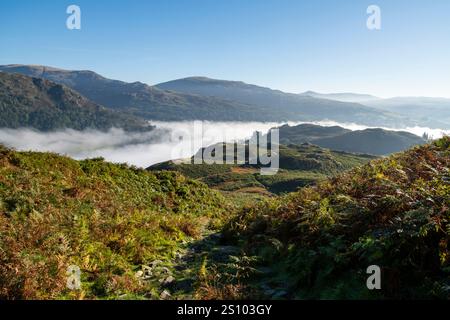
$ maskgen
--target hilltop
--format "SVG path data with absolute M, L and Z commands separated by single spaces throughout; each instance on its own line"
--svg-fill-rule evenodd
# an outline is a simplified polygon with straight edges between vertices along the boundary
M 278 128 L 279 130 L 280 143 L 285 144 L 301 144 L 307 142 L 326 148 L 353 153 L 361 153 L 377 155 L 386 155 L 405 150 L 417 145 L 421 145 L 427 142 L 424 139 L 408 132 L 387 130 L 377 128 L 353 131 L 337 126 L 326 127 L 310 124 L 302 124 L 295 126 L 284 125 Z
M 109 110 L 89 100 L 68 87 L 43 79 L 30 77 L 18 74 L 11 74 L 0 72 L 0 127 L 13 128 L 31 127 L 38 130 L 45 131 L 68 128 L 79 130 L 90 128 L 104 131 L 114 127 L 121 128 L 131 131 L 144 131 L 153 129 L 144 121 L 127 114 Z

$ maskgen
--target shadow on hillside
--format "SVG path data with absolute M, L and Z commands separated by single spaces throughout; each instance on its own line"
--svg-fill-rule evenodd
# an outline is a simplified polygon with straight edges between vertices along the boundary
M 221 233 L 211 233 L 199 240 L 188 244 L 185 253 L 178 257 L 175 262 L 174 273 L 176 280 L 168 289 L 172 290 L 174 297 L 186 298 L 190 299 L 194 298 L 197 281 L 203 265 L 206 266 L 226 264 L 230 262 L 230 257 L 235 256 L 240 254 L 240 248 L 233 246 L 223 245 L 222 237 Z

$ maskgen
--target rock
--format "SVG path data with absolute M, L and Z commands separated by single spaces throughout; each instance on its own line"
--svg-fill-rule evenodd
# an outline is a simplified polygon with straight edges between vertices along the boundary
M 142 271 L 138 271 L 135 273 L 135 277 L 138 278 L 142 278 L 144 274 L 144 272 Z
M 149 265 L 152 269 L 154 268 L 158 265 L 162 263 L 162 261 L 160 260 L 156 260 L 152 261 Z
M 183 258 L 183 254 L 179 253 L 181 252 L 176 252 L 175 255 L 175 259 L 178 259 L 179 260 Z
M 168 276 L 167 278 L 161 280 L 163 281 L 161 282 L 163 286 L 167 286 L 172 284 L 175 280 L 176 279 L 172 276 Z
M 143 271 L 142 271 L 143 273 L 142 278 L 145 280 L 150 279 L 153 275 L 152 268 L 148 266 L 142 266 Z
M 165 274 L 171 275 L 171 273 L 170 269 L 169 269 L 166 267 L 162 267 L 160 271 Z
M 170 292 L 166 290 L 165 289 L 162 293 L 161 291 L 160 298 L 160 299 L 164 300 L 170 298 L 171 296 Z

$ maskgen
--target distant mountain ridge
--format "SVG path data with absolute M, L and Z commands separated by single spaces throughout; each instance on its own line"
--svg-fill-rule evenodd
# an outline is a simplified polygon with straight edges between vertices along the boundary
M 108 108 L 127 112 L 145 119 L 170 121 L 174 120 L 249 120 L 253 118 L 257 120 L 262 120 L 254 108 L 227 100 L 188 94 L 169 92 L 139 82 L 129 83 L 117 80 L 108 79 L 92 71 L 72 71 L 42 66 L 14 65 L 0 66 L 0 71 L 11 73 L 17 73 L 47 79 L 67 86 L 77 91 L 91 100 Z
M 289 93 L 249 84 L 238 81 L 231 81 L 211 79 L 204 77 L 188 77 L 190 78 L 179 79 L 155 85 L 159 88 L 176 92 L 188 93 L 227 99 L 246 104 L 261 106 L 261 111 L 270 112 L 276 111 L 279 116 L 277 120 L 306 121 L 332 120 L 340 122 L 352 122 L 375 126 L 390 125 L 394 126 L 409 123 L 413 123 L 413 121 L 404 116 L 400 116 L 389 112 L 380 112 L 379 110 L 356 103 L 337 101 L 309 96 Z
M 306 91 L 306 92 L 299 94 L 301 95 L 313 97 L 317 98 L 335 100 L 335 101 L 348 102 L 362 103 L 363 104 L 368 101 L 373 101 L 381 99 L 377 97 L 372 95 L 367 94 L 349 93 L 330 93 L 326 94 L 322 93 L 318 93 L 313 91 Z
M 7 128 L 15 128 L 30 127 L 38 130 L 45 131 L 68 128 L 80 130 L 89 128 L 103 130 L 107 130 L 114 127 L 132 131 L 140 131 L 153 129 L 146 122 L 130 115 L 110 110 L 91 101 L 66 86 L 40 78 L 35 78 L 17 74 L 11 74 L 0 72 L 0 127 Z
M 0 65 L 0 71 L 25 75 L 49 80 L 67 86 L 96 103 L 111 109 L 123 111 L 148 120 L 173 121 L 196 120 L 223 121 L 249 121 L 270 122 L 330 120 L 345 123 L 356 123 L 372 127 L 386 127 L 399 128 L 407 126 L 417 126 L 446 129 L 450 129 L 450 99 L 426 98 L 402 98 L 382 99 L 369 94 L 347 93 L 336 93 L 326 94 L 309 91 L 299 94 L 288 93 L 238 81 L 217 80 L 205 77 L 190 77 L 171 81 L 152 86 L 139 82 L 128 83 L 123 81 L 108 79 L 90 70 L 65 70 L 51 67 L 35 65 L 16 65 Z
M 413 146 L 427 143 L 424 139 L 408 132 L 384 130 L 378 128 L 352 131 L 338 126 L 326 127 L 310 124 L 303 124 L 296 126 L 285 125 L 279 128 L 280 143 L 288 145 L 293 144 L 297 145 L 308 142 L 326 148 L 348 152 L 378 155 L 385 155 L 405 150 Z
M 422 125 L 437 128 L 450 130 L 450 99 L 446 98 L 418 97 L 396 97 L 394 98 L 375 100 L 365 102 L 366 105 L 385 111 L 407 114 L 412 114 L 419 119 Z
M 177 120 L 244 121 L 308 121 L 331 120 L 342 122 L 354 122 L 372 126 L 390 125 L 395 126 L 415 123 L 406 117 L 368 107 L 360 104 L 336 101 L 292 94 L 235 81 L 216 80 L 203 77 L 196 77 L 177 80 L 153 86 L 149 86 L 140 82 L 128 83 L 122 81 L 107 79 L 91 71 L 70 71 L 42 66 L 12 65 L 0 66 L 0 71 L 11 73 L 18 73 L 47 79 L 70 87 L 95 102 L 110 108 L 128 112 L 146 119 L 168 121 Z

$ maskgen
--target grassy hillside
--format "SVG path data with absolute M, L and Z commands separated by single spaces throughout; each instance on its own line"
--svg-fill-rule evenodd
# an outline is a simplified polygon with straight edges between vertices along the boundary
M 229 201 L 200 182 L 188 179 L 176 172 L 150 172 L 126 166 L 107 163 L 100 159 L 77 161 L 50 153 L 15 152 L 0 146 L 0 299 L 142 299 L 193 298 L 206 299 L 245 298 L 296 299 L 450 298 L 449 284 L 450 274 L 450 137 L 382 159 L 378 159 L 293 193 L 279 197 L 269 197 L 247 205 L 235 212 Z M 382 271 L 382 291 L 369 291 L 366 286 L 366 268 L 371 265 L 379 265 Z M 81 269 L 81 290 L 67 289 L 68 268 L 75 265 Z M 255 168 L 236 165 L 234 174 Z M 328 156 L 331 151 L 315 151 L 313 156 Z M 332 166 L 325 162 L 326 173 L 333 174 Z M 353 166 L 362 159 L 349 160 L 344 153 L 349 165 Z M 205 171 L 215 168 L 200 165 Z
M 199 237 L 205 229 L 213 227 L 225 210 L 224 199 L 201 183 L 187 179 L 174 172 L 152 173 L 123 165 L 109 164 L 100 159 L 77 161 L 50 153 L 38 153 L 16 152 L 0 146 L 0 299 L 111 298 L 159 298 L 165 285 L 173 271 L 173 261 L 187 243 Z M 82 291 L 67 290 L 67 270 L 70 265 L 80 266 Z M 149 273 L 153 273 L 151 279 L 144 278 Z
M 245 249 L 247 270 L 259 270 L 250 278 L 236 280 L 227 286 L 248 286 L 244 291 L 252 290 L 267 298 L 333 299 L 338 298 L 354 299 L 367 298 L 450 298 L 449 282 L 450 276 L 450 253 L 449 249 L 450 231 L 450 138 L 446 137 L 431 144 L 397 154 L 385 159 L 376 160 L 310 188 L 306 188 L 279 199 L 275 199 L 258 206 L 246 208 L 226 227 L 225 234 L 229 243 L 240 243 Z M 373 264 L 382 268 L 382 290 L 369 291 L 366 286 L 366 269 Z M 210 298 L 221 294 L 223 285 L 211 286 L 206 283 L 204 287 L 205 296 Z
M 318 181 L 365 163 L 373 159 L 373 156 L 361 155 L 333 151 L 308 144 L 301 145 L 279 146 L 280 171 L 274 176 L 260 176 L 260 165 L 247 165 L 193 164 L 192 158 L 189 164 L 171 161 L 152 166 L 149 170 L 162 170 L 177 171 L 189 177 L 200 180 L 211 187 L 225 192 L 268 195 L 272 193 L 277 194 L 295 191 L 299 187 L 310 185 Z
M 76 92 L 65 86 L 46 80 L 15 74 L 0 72 L 0 127 L 14 128 L 29 127 L 44 131 L 68 128 L 80 130 L 88 128 L 106 130 L 115 127 L 133 131 L 150 130 L 152 127 L 142 120 L 126 114 L 109 110 L 90 101 Z

